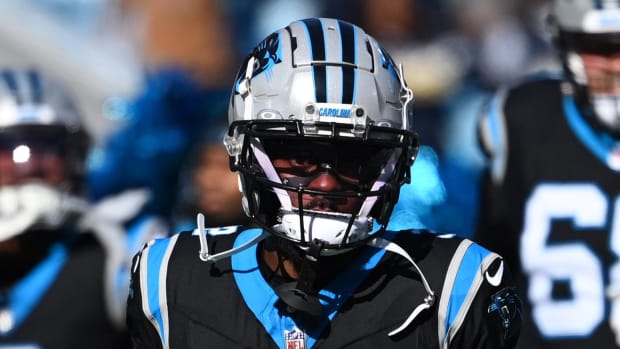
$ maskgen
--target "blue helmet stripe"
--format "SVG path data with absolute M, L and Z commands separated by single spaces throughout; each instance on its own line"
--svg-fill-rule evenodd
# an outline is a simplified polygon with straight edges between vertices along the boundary
M 593 0 L 593 4 L 595 9 L 602 9 L 603 7 L 603 0 Z
M 41 104 L 43 101 L 43 90 L 41 82 L 40 76 L 37 72 L 33 70 L 29 70 L 27 73 L 32 101 L 35 104 Z

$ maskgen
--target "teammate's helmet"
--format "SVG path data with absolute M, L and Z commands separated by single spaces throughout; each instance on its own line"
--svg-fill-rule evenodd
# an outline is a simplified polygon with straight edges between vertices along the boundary
M 63 89 L 35 70 L 27 69 L 0 69 L 0 241 L 8 239 L 32 227 L 49 228 L 61 224 L 65 218 L 61 208 L 63 197 L 80 192 L 83 188 L 84 169 L 89 140 L 74 106 Z
M 560 54 L 564 68 L 571 83 L 573 93 L 581 107 L 585 107 L 593 111 L 600 123 L 605 127 L 615 132 L 620 132 L 620 92 L 620 88 L 616 87 L 619 74 L 609 71 L 604 77 L 593 77 L 587 72 L 582 53 L 612 57 L 620 54 L 620 2 L 616 1 L 595 0 L 554 0 L 551 11 L 550 20 L 553 38 Z
M 271 233 L 306 247 L 312 242 L 321 244 L 323 255 L 361 244 L 385 230 L 394 205 L 398 199 L 400 186 L 410 179 L 410 168 L 417 153 L 418 141 L 411 127 L 410 106 L 413 96 L 393 60 L 377 41 L 355 25 L 339 20 L 323 18 L 315 18 L 296 21 L 268 36 L 248 55 L 241 67 L 233 87 L 229 112 L 230 130 L 225 140 L 231 159 L 231 168 L 239 172 L 246 214 Z M 329 191 L 311 187 L 310 183 L 323 173 L 328 173 L 339 179 L 338 191 Z M 274 164 L 274 160 L 283 158 L 293 160 L 284 166 Z

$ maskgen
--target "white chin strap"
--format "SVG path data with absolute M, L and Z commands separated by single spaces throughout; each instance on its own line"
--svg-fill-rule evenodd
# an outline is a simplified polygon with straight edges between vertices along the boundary
M 41 183 L 28 183 L 26 184 L 0 188 L 0 241 L 4 241 L 12 238 L 27 230 L 35 224 L 41 223 L 51 227 L 57 226 L 61 224 L 64 216 L 60 209 L 64 196 L 62 192 L 49 185 Z
M 607 94 L 589 93 L 589 99 L 598 120 L 604 125 L 610 129 L 617 131 L 620 131 L 620 95 L 612 94 Z M 574 77 L 577 84 L 584 86 L 588 86 L 588 78 L 583 61 L 579 55 L 574 52 L 570 52 L 568 55 L 568 66 Z
M 618 131 L 620 131 L 620 96 L 611 95 L 593 94 L 591 97 L 591 102 L 594 110 L 599 121 L 606 126 L 611 129 Z

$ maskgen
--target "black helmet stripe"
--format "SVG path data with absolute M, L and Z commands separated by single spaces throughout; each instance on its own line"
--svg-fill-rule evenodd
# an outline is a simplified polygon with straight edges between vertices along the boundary
M 326 61 L 325 42 L 323 28 L 319 19 L 315 18 L 302 20 L 306 26 L 309 35 L 311 47 L 312 61 Z M 313 71 L 315 87 L 315 97 L 317 103 L 327 102 L 327 85 L 326 66 L 322 64 L 318 65 L 313 64 Z
M 356 45 L 355 30 L 351 24 L 343 21 L 338 21 L 341 38 L 342 48 L 342 61 L 356 65 L 356 54 L 355 49 Z M 354 92 L 355 82 L 355 76 L 356 72 L 354 67 L 349 66 L 342 66 L 342 77 L 343 81 L 342 90 L 342 104 L 353 104 L 355 96 Z
M 23 100 L 19 90 L 17 80 L 15 75 L 13 71 L 9 70 L 3 70 L 1 74 L 4 87 L 9 93 L 13 95 L 17 104 L 22 104 Z
M 37 72 L 33 70 L 29 70 L 27 73 L 29 89 L 31 94 L 32 102 L 35 104 L 39 104 L 43 103 L 43 93 L 42 82 L 40 76 Z
M 16 103 L 20 105 L 27 104 L 32 104 L 36 105 L 44 103 L 43 88 L 41 78 L 39 73 L 32 69 L 24 70 L 23 73 L 19 74 L 12 70 L 3 70 L 1 73 L 3 86 L 14 98 Z

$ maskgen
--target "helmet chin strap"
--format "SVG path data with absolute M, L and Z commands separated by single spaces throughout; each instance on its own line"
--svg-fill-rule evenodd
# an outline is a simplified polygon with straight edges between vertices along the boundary
M 282 301 L 286 304 L 286 308 L 289 313 L 302 313 L 306 316 L 304 320 L 315 321 L 322 315 L 322 306 L 317 296 L 318 292 L 316 288 L 317 272 L 317 265 L 321 254 L 321 250 L 324 243 L 319 240 L 315 240 L 310 244 L 310 248 L 305 251 L 305 257 L 302 262 L 300 268 L 300 273 L 297 281 L 286 283 L 282 285 L 275 290 Z M 419 314 L 433 306 L 436 297 L 426 278 L 419 267 L 408 253 L 394 242 L 378 237 L 369 242 L 367 245 L 394 253 L 406 259 L 415 269 L 420 276 L 426 295 L 420 304 L 415 307 L 407 319 L 400 325 L 388 333 L 389 336 L 394 336 L 400 333 L 410 326 Z
M 615 132 L 620 132 L 620 97 L 613 95 L 605 95 L 593 94 L 591 97 L 591 103 L 597 118 L 601 124 Z
M 282 210 L 280 214 L 282 223 L 272 226 L 275 231 L 295 239 L 305 239 L 305 241 L 320 240 L 332 245 L 336 245 L 342 242 L 352 242 L 360 240 L 364 238 L 370 233 L 374 233 L 373 226 L 373 220 L 369 217 L 353 217 L 349 214 L 341 214 L 330 212 L 319 212 L 304 210 L 303 218 L 301 220 L 297 210 L 287 211 Z M 338 254 L 338 251 L 321 248 L 321 255 L 325 255 Z M 347 241 L 341 241 L 349 228 L 350 219 L 354 219 L 348 235 Z
M 320 317 L 322 313 L 322 306 L 317 296 L 316 284 L 318 264 L 322 249 L 325 243 L 320 240 L 315 240 L 309 244 L 309 248 L 305 252 L 304 257 L 301 263 L 299 275 L 297 281 L 286 283 L 275 289 L 275 291 L 283 302 L 286 304 L 286 310 L 290 313 L 295 313 L 300 312 L 306 315 L 306 320 L 314 321 Z
M 315 240 L 309 244 L 310 248 L 304 249 L 304 258 L 300 266 L 300 272 L 297 281 L 283 284 L 275 290 L 278 295 L 290 313 L 301 313 L 307 315 L 306 319 L 312 321 L 316 320 L 321 316 L 323 309 L 317 295 L 316 283 L 317 277 L 317 266 L 325 241 Z M 408 253 L 404 249 L 393 242 L 380 237 L 377 237 L 368 242 L 368 246 L 386 250 L 399 255 L 407 260 L 415 269 L 420 276 L 426 295 L 420 304 L 414 308 L 409 317 L 400 325 L 387 335 L 395 336 L 410 326 L 419 314 L 433 306 L 436 297 L 426 278 L 419 267 Z M 201 247 L 199 258 L 206 262 L 215 262 L 221 259 L 229 257 L 256 244 L 271 234 L 264 231 L 240 246 L 217 254 L 209 254 L 207 236 L 204 224 L 204 217 L 201 213 L 197 215 L 197 231 Z
M 614 94 L 596 93 L 590 92 L 590 87 L 588 83 L 588 76 L 586 73 L 584 62 L 576 52 L 572 51 L 567 54 L 567 66 L 573 77 L 578 89 L 584 95 L 580 98 L 587 98 L 593 110 L 598 123 L 602 126 L 614 132 L 620 132 L 620 96 Z

